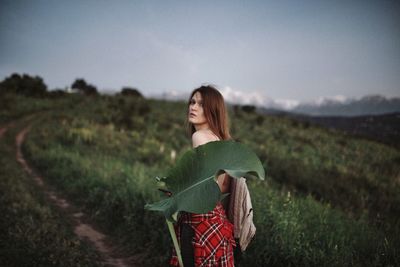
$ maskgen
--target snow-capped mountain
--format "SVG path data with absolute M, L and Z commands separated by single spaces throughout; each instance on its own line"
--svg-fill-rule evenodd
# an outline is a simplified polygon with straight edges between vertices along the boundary
M 287 112 L 299 113 L 316 116 L 349 116 L 368 115 L 389 113 L 396 112 L 400 112 L 400 98 L 389 98 L 379 95 L 369 95 L 359 98 L 349 98 L 343 95 L 320 97 L 314 100 L 301 102 L 293 99 L 273 99 L 260 92 L 247 92 L 233 89 L 230 87 L 225 87 L 219 89 L 225 100 L 230 104 L 247 105 L 253 105 L 263 109 Z M 189 96 L 189 92 L 184 93 L 179 91 L 174 90 L 152 97 L 168 100 L 187 100 Z
M 328 99 L 318 100 L 313 103 L 303 103 L 291 110 L 293 112 L 319 116 L 349 116 L 368 115 L 390 113 L 400 111 L 400 98 L 388 98 L 378 95 L 369 95 L 358 99 L 346 98 L 336 99 L 332 98 Z

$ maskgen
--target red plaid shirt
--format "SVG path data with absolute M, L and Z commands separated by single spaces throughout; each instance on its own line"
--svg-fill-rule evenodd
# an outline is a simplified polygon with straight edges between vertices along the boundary
M 180 223 L 188 223 L 194 230 L 194 238 L 192 243 L 194 248 L 195 266 L 208 267 L 234 267 L 233 247 L 236 246 L 233 235 L 233 226 L 227 218 L 222 204 L 218 203 L 215 209 L 205 214 L 197 214 L 182 212 L 177 225 L 175 225 L 175 231 L 177 235 L 178 242 L 180 242 L 180 231 L 179 227 Z M 173 248 L 173 255 L 170 261 L 170 266 L 179 266 L 175 250 Z

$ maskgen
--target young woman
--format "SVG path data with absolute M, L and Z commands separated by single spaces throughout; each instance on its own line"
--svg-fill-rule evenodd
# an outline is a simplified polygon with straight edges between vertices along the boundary
M 181 212 L 176 230 L 180 244 L 184 267 L 199 266 L 209 267 L 213 266 L 234 267 L 233 248 L 235 245 L 233 234 L 233 226 L 228 220 L 222 203 L 218 203 L 213 210 L 205 214 L 198 214 Z M 201 86 L 193 91 L 189 99 L 188 108 L 188 120 L 189 130 L 192 137 L 192 142 L 193 148 L 214 141 L 231 139 L 229 132 L 227 117 L 227 113 L 223 97 L 218 90 L 211 86 Z M 222 193 L 229 192 L 231 178 L 225 174 L 220 174 L 216 181 Z M 179 266 L 175 252 L 169 264 L 173 266 Z

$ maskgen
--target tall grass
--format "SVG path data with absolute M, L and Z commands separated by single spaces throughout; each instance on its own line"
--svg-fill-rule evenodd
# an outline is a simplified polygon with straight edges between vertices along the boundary
M 70 95 L 66 97 L 60 98 L 33 98 L 20 95 L 12 94 L 0 94 L 0 124 L 3 125 L 6 123 L 23 117 L 23 116 L 30 115 L 43 111 L 54 110 L 70 110 L 75 108 L 77 104 L 86 100 L 81 97 L 77 95 Z
M 131 251 L 147 266 L 159 266 L 165 264 L 168 252 L 169 241 L 165 224 L 163 217 L 150 213 L 144 213 L 143 208 L 147 200 L 160 198 L 159 192 L 153 186 L 155 176 L 159 174 L 157 164 L 151 167 L 137 160 L 137 155 L 126 153 L 116 153 L 111 142 L 103 142 L 108 136 L 109 131 L 113 132 L 117 147 L 124 147 L 128 151 L 130 147 L 130 139 L 122 133 L 116 132 L 107 126 L 102 130 L 96 131 L 90 142 L 76 135 L 76 128 L 62 127 L 56 127 L 52 124 L 41 124 L 37 132 L 41 137 L 39 142 L 28 140 L 24 149 L 38 170 L 49 178 L 48 182 L 56 186 L 65 193 L 79 205 L 83 206 L 93 219 L 106 231 L 115 237 L 115 241 L 125 246 L 127 251 Z M 50 130 L 56 139 L 49 142 L 50 138 L 43 142 L 43 133 L 46 137 Z M 99 142 L 94 146 L 89 144 L 95 140 Z M 149 257 L 149 251 L 158 251 Z M 94 127 L 102 127 L 96 125 L 86 122 Z M 97 145 L 103 143 L 103 148 Z M 86 136 L 84 130 L 81 135 Z M 72 120 L 72 124 L 77 123 Z
M 231 111 L 233 136 L 252 147 L 264 162 L 269 178 L 269 183 L 248 181 L 254 206 L 257 236 L 243 258 L 242 266 L 395 266 L 400 262 L 398 206 L 399 200 L 399 152 L 386 146 L 300 123 L 288 119 L 265 116 L 238 111 Z M 175 151 L 178 155 L 190 147 L 183 128 L 184 122 L 185 104 L 151 100 L 99 97 L 69 110 L 54 113 L 36 124 L 28 137 L 24 150 L 32 163 L 47 177 L 48 181 L 73 198 L 79 205 L 83 205 L 93 218 L 108 231 L 114 234 L 127 249 L 142 256 L 144 266 L 160 266 L 166 262 L 170 249 L 170 241 L 161 215 L 143 211 L 143 204 L 161 199 L 153 178 L 164 174 L 174 161 L 171 151 Z
M 0 141 L 0 164 L 1 168 L 0 177 L 0 266 L 18 267 L 49 266 L 101 266 L 99 256 L 89 247 L 77 238 L 72 231 L 72 226 L 64 219 L 62 215 L 47 203 L 39 189 L 35 185 L 31 177 L 24 172 L 15 159 L 14 136 L 15 132 L 11 131 L 6 134 Z
M 395 266 L 399 260 L 399 255 L 395 248 L 391 247 L 385 235 L 380 231 L 368 224 L 368 220 L 364 217 L 354 220 L 349 218 L 341 211 L 333 208 L 328 204 L 322 204 L 316 201 L 310 196 L 304 198 L 292 196 L 290 192 L 285 193 L 267 188 L 259 182 L 251 182 L 250 187 L 254 206 L 255 218 L 255 223 L 257 227 L 257 232 L 255 240 L 245 255 L 244 260 L 247 266 Z
M 278 183 L 304 195 L 311 194 L 318 200 L 327 202 L 357 216 L 369 211 L 370 217 L 383 216 L 387 219 L 395 219 L 400 212 L 400 182 L 398 178 L 400 174 L 400 152 L 385 145 L 370 141 L 352 137 L 340 132 L 314 127 L 285 118 L 265 117 L 261 124 L 257 123 L 257 114 L 240 114 L 247 119 L 234 117 L 233 124 L 236 136 L 253 148 L 264 162 L 270 177 Z

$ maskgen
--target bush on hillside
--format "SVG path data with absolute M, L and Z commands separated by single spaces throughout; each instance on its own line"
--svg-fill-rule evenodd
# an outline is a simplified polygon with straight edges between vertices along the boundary
M 15 73 L 10 76 L 4 79 L 0 84 L 0 94 L 5 94 L 10 93 L 22 95 L 30 97 L 42 97 L 46 95 L 47 91 L 47 86 L 44 82 L 42 78 L 38 76 L 32 77 L 27 74 L 20 75 L 20 74 Z
M 133 97 L 143 98 L 143 96 L 138 89 L 135 88 L 125 87 L 123 89 L 122 87 L 121 94 L 122 96 Z
M 94 85 L 89 84 L 83 79 L 76 79 L 72 85 L 71 84 L 71 88 L 76 89 L 82 93 L 86 95 L 96 95 L 98 94 L 97 89 Z

